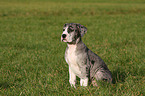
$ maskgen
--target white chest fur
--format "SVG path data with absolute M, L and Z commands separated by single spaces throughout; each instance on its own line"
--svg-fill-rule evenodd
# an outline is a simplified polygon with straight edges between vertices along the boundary
M 75 53 L 76 49 L 76 46 L 74 45 L 69 45 L 68 48 L 67 57 L 67 61 L 69 65 L 70 68 L 73 72 L 74 73 L 78 76 L 81 77 L 81 74 L 80 67 L 77 62 L 77 57 Z

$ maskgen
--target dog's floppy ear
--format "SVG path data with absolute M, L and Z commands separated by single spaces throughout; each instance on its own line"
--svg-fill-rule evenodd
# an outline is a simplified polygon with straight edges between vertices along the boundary
M 83 36 L 87 31 L 87 28 L 84 26 L 80 24 L 77 24 L 77 27 L 78 25 L 80 32 L 82 38 Z

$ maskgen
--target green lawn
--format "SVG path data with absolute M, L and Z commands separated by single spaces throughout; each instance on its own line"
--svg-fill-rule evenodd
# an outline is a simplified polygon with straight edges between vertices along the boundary
M 145 96 L 145 0 L 76 0 L 30 0 L 0 0 L 0 96 L 67 96 L 65 95 L 74 96 L 81 96 L 79 95 L 87 96 L 94 95 L 101 96 Z M 98 87 L 89 86 L 87 87 L 79 87 L 79 79 L 77 79 L 77 89 L 71 88 L 69 82 L 68 66 L 64 59 L 64 54 L 66 46 L 66 43 L 61 42 L 60 38 L 62 33 L 63 24 L 72 22 L 79 23 L 87 27 L 88 31 L 83 38 L 83 42 L 94 52 L 96 53 L 104 60 L 111 71 L 113 76 L 113 84 L 105 84 L 104 82 L 100 83 Z

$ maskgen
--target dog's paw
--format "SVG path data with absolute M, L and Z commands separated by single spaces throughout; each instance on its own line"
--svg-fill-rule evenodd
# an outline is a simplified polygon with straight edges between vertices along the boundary
M 80 84 L 82 86 L 88 86 L 88 78 L 82 79 L 81 77 Z
M 76 86 L 73 84 L 71 84 L 71 87 L 76 89 Z

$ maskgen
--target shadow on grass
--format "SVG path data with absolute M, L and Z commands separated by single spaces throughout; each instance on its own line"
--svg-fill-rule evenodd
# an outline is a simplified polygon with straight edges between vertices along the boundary
M 6 89 L 4 88 L 10 88 L 11 85 L 9 83 L 5 82 L 0 82 L 0 88 Z
M 112 72 L 112 76 L 113 78 L 112 83 L 114 84 L 118 82 L 125 82 L 125 79 L 127 75 L 127 73 L 126 73 L 120 69 L 118 67 L 116 70 Z

